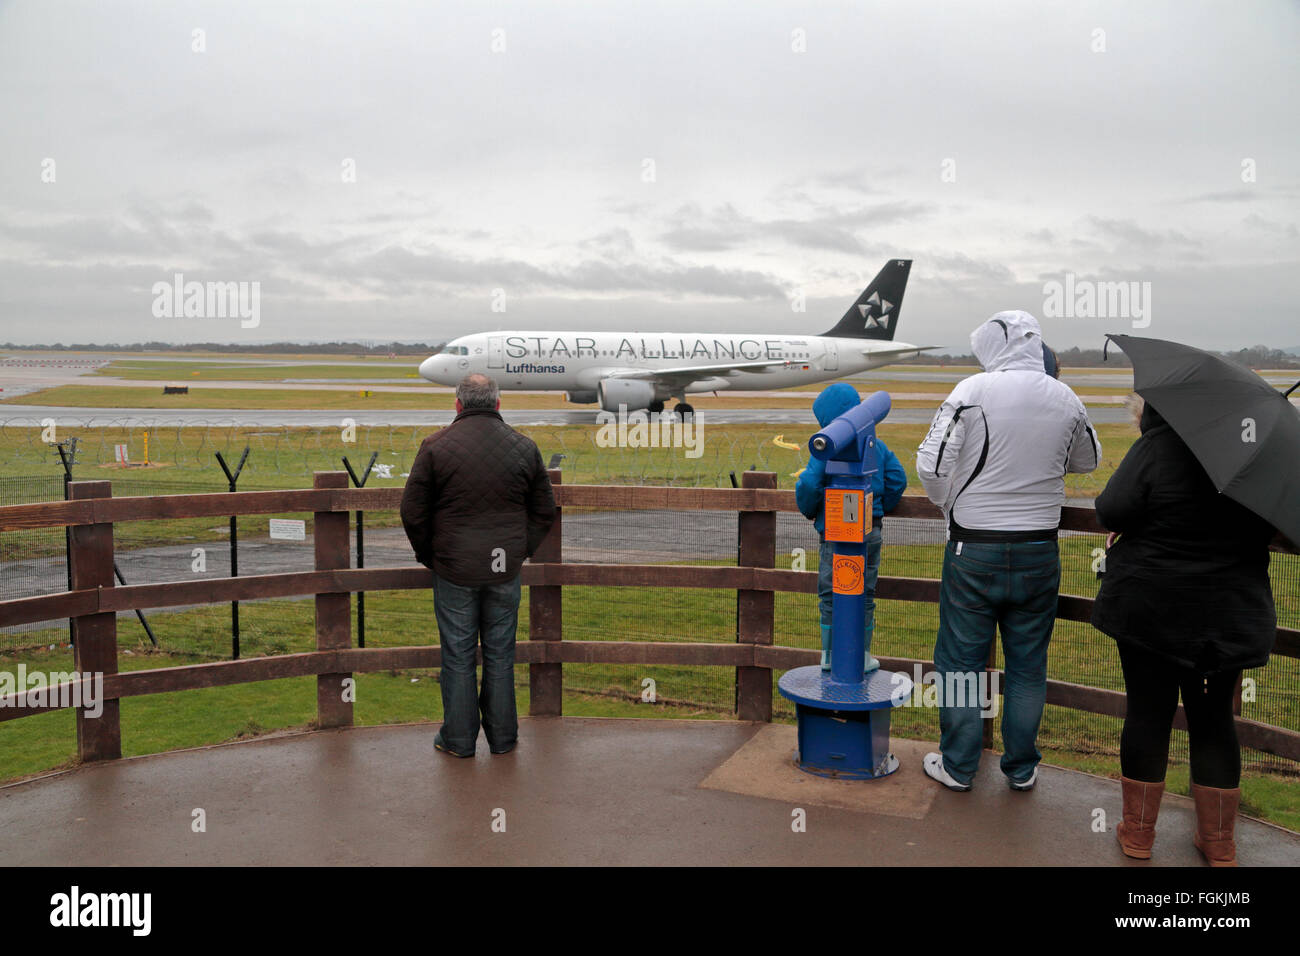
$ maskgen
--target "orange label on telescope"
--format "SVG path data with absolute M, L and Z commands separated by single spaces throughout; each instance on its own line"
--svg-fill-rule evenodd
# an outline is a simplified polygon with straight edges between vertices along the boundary
M 824 501 L 825 531 L 825 540 L 852 543 L 863 543 L 865 539 L 866 516 L 870 514 L 872 503 L 872 495 L 861 490 L 848 489 L 826 488 Z
M 856 595 L 864 593 L 864 574 L 865 560 L 864 556 L 846 555 L 835 555 L 833 559 L 832 577 L 834 593 L 850 595 Z

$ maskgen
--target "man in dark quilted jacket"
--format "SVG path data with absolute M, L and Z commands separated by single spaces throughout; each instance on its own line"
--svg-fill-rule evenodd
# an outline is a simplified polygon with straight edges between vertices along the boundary
M 461 757 L 474 756 L 481 721 L 492 754 L 505 754 L 516 746 L 518 730 L 513 670 L 522 563 L 534 554 L 554 522 L 556 511 L 552 486 L 535 442 L 507 425 L 500 416 L 497 384 L 485 374 L 470 374 L 457 386 L 456 417 L 450 425 L 424 439 L 407 480 L 400 511 L 403 524 L 418 561 L 433 570 L 434 602 L 442 649 L 441 684 L 445 720 L 434 740 L 436 749 Z M 483 666 L 481 692 L 476 689 L 475 654 L 481 639 Z

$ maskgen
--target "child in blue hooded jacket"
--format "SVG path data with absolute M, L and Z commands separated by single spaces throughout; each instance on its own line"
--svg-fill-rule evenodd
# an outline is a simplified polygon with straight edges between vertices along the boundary
M 908 483 L 902 464 L 877 435 L 876 446 L 878 469 L 871 477 L 873 508 L 872 530 L 865 540 L 866 550 L 864 583 L 865 601 L 865 669 L 868 674 L 879 667 L 879 663 L 871 654 L 871 644 L 874 628 L 875 591 L 880 562 L 882 517 L 896 506 Z M 819 574 L 818 585 L 822 649 L 821 668 L 826 671 L 831 667 L 832 580 L 833 544 L 824 539 L 824 491 L 830 481 L 825 470 L 825 462 L 810 456 L 807 466 L 799 475 L 795 488 L 797 505 L 805 517 L 813 520 L 820 539 Z M 825 388 L 812 405 L 819 426 L 823 427 L 861 402 L 860 396 L 849 384 L 837 383 Z

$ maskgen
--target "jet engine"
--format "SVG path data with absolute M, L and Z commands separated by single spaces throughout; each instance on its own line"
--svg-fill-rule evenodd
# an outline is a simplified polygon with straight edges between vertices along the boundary
M 571 403 L 580 404 L 591 404 L 597 401 L 597 389 L 591 389 L 589 390 L 570 390 L 565 393 L 566 400 Z
M 656 398 L 656 390 L 653 384 L 641 380 L 610 378 L 601 380 L 597 387 L 597 400 L 602 410 L 618 413 L 620 405 L 626 406 L 628 412 L 647 408 Z

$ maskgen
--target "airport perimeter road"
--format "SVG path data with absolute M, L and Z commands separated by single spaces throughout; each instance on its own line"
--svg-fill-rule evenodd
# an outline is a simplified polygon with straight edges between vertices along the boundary
M 144 428 L 162 425 L 179 426 L 318 427 L 340 427 L 344 417 L 364 426 L 449 425 L 456 414 L 451 410 L 285 410 L 84 408 L 80 407 L 13 405 L 0 405 L 0 422 L 7 427 L 39 427 L 42 420 L 52 418 L 64 426 Z M 803 409 L 711 409 L 698 412 L 698 420 L 706 425 L 741 424 L 817 424 L 810 405 Z M 502 410 L 503 420 L 514 426 L 597 425 L 597 411 L 588 409 Z M 892 410 L 885 424 L 928 424 L 934 415 L 931 408 L 897 408 Z M 1089 409 L 1090 419 L 1097 424 L 1124 424 L 1132 420 L 1125 407 Z

